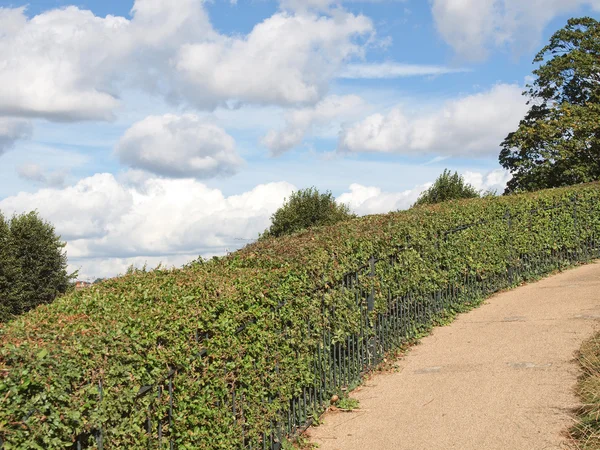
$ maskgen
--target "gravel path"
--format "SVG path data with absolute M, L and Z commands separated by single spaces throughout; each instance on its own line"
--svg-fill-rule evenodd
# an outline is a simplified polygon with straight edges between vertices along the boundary
M 573 422 L 572 412 L 578 403 L 573 391 L 579 371 L 573 355 L 583 341 L 599 328 L 600 310 L 600 262 L 570 270 L 535 283 L 496 295 L 479 308 L 460 316 L 449 326 L 437 328 L 398 363 L 397 373 L 377 375 L 351 396 L 360 400 L 360 409 L 354 412 L 332 412 L 325 414 L 323 425 L 310 429 L 309 434 L 320 450 L 375 450 L 516 449 L 536 450 L 569 448 L 564 432 Z

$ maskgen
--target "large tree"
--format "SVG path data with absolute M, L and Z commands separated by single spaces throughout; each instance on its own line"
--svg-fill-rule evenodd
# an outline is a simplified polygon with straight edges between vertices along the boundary
M 432 186 L 421 194 L 413 207 L 417 206 L 433 204 L 444 202 L 449 200 L 453 200 L 473 198 L 477 198 L 481 196 L 480 192 L 470 184 L 466 183 L 463 177 L 456 172 L 454 174 L 446 168 L 443 173 L 437 178 Z
M 37 213 L 33 212 L 26 214 L 13 216 L 10 220 L 6 220 L 0 213 L 0 322 L 6 321 L 12 317 L 23 313 L 41 304 L 51 303 L 57 296 L 66 292 L 71 288 L 72 281 L 76 274 L 69 274 L 67 270 L 67 258 L 64 249 L 65 245 L 56 233 L 53 226 L 39 217 Z
M 529 98 L 530 109 L 516 131 L 509 134 L 503 143 L 499 162 L 514 175 L 507 187 L 506 193 L 535 190 L 587 182 L 600 179 L 600 22 L 588 17 L 569 20 L 567 25 L 552 36 L 548 45 L 541 50 L 534 59 L 534 64 L 541 64 L 533 73 L 536 78 L 525 93 Z
M 341 221 L 356 217 L 350 211 L 347 205 L 337 203 L 331 192 L 320 193 L 316 188 L 312 187 L 294 192 L 281 208 L 276 211 L 271 217 L 272 223 L 269 229 L 264 233 L 262 237 L 267 237 L 272 236 L 277 237 L 312 227 L 317 226 L 331 225 Z

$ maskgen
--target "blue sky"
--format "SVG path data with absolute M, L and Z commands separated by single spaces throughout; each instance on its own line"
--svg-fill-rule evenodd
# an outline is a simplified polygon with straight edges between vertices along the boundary
M 387 0 L 373 1 L 315 0 L 177 0 L 95 1 L 0 1 L 0 55 L 5 63 L 0 69 L 0 210 L 7 214 L 35 209 L 54 224 L 68 244 L 69 263 L 85 278 L 116 275 L 132 263 L 179 265 L 199 254 L 208 256 L 234 250 L 268 226 L 270 215 L 294 189 L 311 186 L 328 189 L 362 215 L 407 208 L 444 168 L 456 169 L 478 188 L 502 190 L 510 176 L 497 163 L 499 144 L 528 110 L 522 92 L 533 67 L 531 60 L 552 34 L 574 16 L 598 16 L 600 0 Z

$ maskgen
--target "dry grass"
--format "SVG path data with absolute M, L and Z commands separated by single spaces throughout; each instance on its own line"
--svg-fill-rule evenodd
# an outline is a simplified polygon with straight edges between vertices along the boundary
M 579 409 L 576 424 L 570 431 L 571 436 L 573 437 L 581 449 L 600 449 L 600 333 L 597 333 L 590 339 L 583 344 L 578 353 L 577 358 L 583 372 L 576 387 L 576 391 L 582 402 L 583 406 Z

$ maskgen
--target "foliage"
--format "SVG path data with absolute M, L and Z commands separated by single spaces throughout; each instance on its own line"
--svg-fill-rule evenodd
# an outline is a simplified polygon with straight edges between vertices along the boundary
M 530 109 L 516 131 L 509 134 L 503 143 L 499 162 L 514 175 L 508 185 L 505 193 L 543 189 L 593 181 L 600 179 L 600 84 L 600 22 L 588 17 L 569 20 L 567 26 L 555 33 L 550 39 L 550 43 L 539 52 L 533 63 L 542 63 L 533 73 L 536 78 L 532 85 L 527 85 Z
M 334 405 L 339 409 L 348 411 L 355 410 L 360 408 L 360 404 L 359 400 L 352 398 L 348 396 L 343 396 L 345 397 L 340 398 L 336 404 Z
M 361 321 L 354 288 L 332 289 L 348 272 L 357 271 L 372 256 L 384 261 L 401 246 L 411 245 L 397 257 L 396 265 L 378 264 L 377 277 L 361 280 L 374 291 L 375 314 L 387 311 L 389 298 L 396 298 L 416 289 L 428 294 L 461 282 L 468 276 L 485 280 L 507 272 L 508 265 L 522 264 L 526 257 L 543 256 L 552 251 L 572 251 L 582 241 L 600 234 L 600 183 L 519 195 L 444 203 L 390 214 L 369 216 L 274 239 L 266 238 L 226 257 L 191 265 L 182 270 L 137 271 L 73 293 L 21 316 L 0 329 L 0 436 L 5 442 L 5 449 L 60 449 L 72 446 L 76 435 L 104 429 L 104 449 L 149 448 L 150 435 L 144 432 L 148 417 L 166 417 L 171 399 L 173 403 L 174 422 L 162 421 L 163 439 L 172 438 L 179 449 L 240 449 L 243 435 L 257 448 L 263 433 L 304 387 L 314 385 L 315 349 L 321 349 L 325 329 L 338 343 L 359 330 Z M 163 395 L 136 396 L 142 386 L 163 387 Z M 231 413 L 234 388 L 238 406 L 243 405 L 245 423 Z M 162 381 L 175 369 L 173 397 Z M 322 307 L 335 312 L 335 319 L 325 321 Z M 152 437 L 157 440 L 157 426 L 153 421 Z M 448 236 L 445 231 L 458 227 L 459 231 Z M 460 228 L 464 224 L 480 224 L 484 225 Z
M 465 182 L 463 177 L 456 172 L 453 175 L 450 170 L 445 169 L 443 173 L 437 178 L 433 185 L 421 194 L 413 207 L 418 206 L 435 204 L 451 200 L 467 199 L 480 197 L 482 195 L 473 186 Z M 488 193 L 488 196 L 494 194 Z
M 0 213 L 0 323 L 7 320 L 11 317 L 12 310 L 12 306 L 8 296 L 8 293 L 11 288 L 11 280 L 14 279 L 16 266 L 14 262 L 14 258 L 11 253 L 10 229 L 8 224 L 1 212 Z
M 307 189 L 302 189 L 292 193 L 290 197 L 283 206 L 274 213 L 271 218 L 272 223 L 269 229 L 264 233 L 263 237 L 278 237 L 290 234 L 316 226 L 322 226 L 331 225 L 355 217 L 350 211 L 348 206 L 343 204 L 337 204 L 331 192 L 320 193 L 316 188 L 312 187 Z
M 46 304 L 51 302 L 59 295 L 68 291 L 75 274 L 69 275 L 67 271 L 67 259 L 64 250 L 65 245 L 56 234 L 53 226 L 39 217 L 35 211 L 27 214 L 14 216 L 7 222 L 0 213 L 0 322 L 7 321 L 12 317 L 23 313 L 41 304 Z
M 577 359 L 581 368 L 583 373 L 578 382 L 576 390 L 583 403 L 583 407 L 579 410 L 578 419 L 575 426 L 571 430 L 571 435 L 580 443 L 580 448 L 589 449 L 596 449 L 600 448 L 600 332 L 585 342 L 584 342 L 579 351 Z

